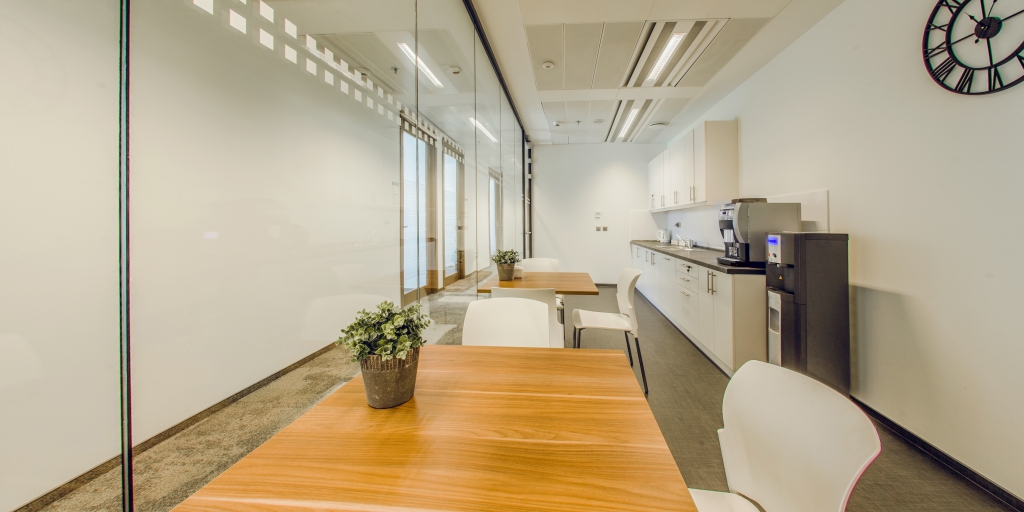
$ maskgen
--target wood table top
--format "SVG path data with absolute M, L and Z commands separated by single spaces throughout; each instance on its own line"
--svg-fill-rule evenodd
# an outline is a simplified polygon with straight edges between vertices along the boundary
M 554 288 L 556 294 L 571 295 L 599 295 L 599 291 L 588 273 L 552 272 L 523 272 L 523 278 L 510 281 L 499 281 L 496 273 L 478 284 L 478 293 L 489 293 L 493 287 L 534 289 L 541 288 Z
M 394 409 L 374 410 L 367 405 L 361 375 L 354 378 L 175 508 L 177 512 L 208 511 L 252 511 L 369 510 L 381 512 L 438 511 L 531 511 L 662 510 L 697 512 L 691 496 L 624 354 L 620 351 L 495 347 L 429 346 L 422 348 L 415 397 Z

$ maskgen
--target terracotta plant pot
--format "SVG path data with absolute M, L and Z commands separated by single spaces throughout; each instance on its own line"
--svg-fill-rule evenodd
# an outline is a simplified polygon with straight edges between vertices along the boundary
M 514 278 L 515 268 L 515 264 L 497 264 L 498 274 L 499 281 L 512 281 Z
M 413 397 L 418 365 L 419 347 L 410 351 L 405 360 L 396 358 L 386 361 L 382 361 L 380 356 L 375 355 L 365 358 L 360 362 L 367 401 L 370 407 L 378 409 L 392 408 L 404 404 Z

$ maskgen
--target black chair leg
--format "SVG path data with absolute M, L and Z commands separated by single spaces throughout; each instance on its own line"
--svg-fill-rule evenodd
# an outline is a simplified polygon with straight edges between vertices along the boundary
M 633 360 L 631 352 L 631 350 L 629 342 L 629 336 L 627 332 L 624 332 L 627 350 L 629 357 L 630 366 L 632 367 L 633 365 Z
M 576 346 L 577 350 L 582 348 L 582 333 L 584 329 L 579 329 L 577 337 L 577 341 Z
M 572 348 L 577 348 L 577 343 L 578 331 L 579 330 L 574 327 L 573 334 L 573 344 Z
M 646 378 L 642 356 L 638 338 L 634 337 L 634 340 L 636 344 L 638 358 L 640 366 L 643 383 L 644 387 L 644 392 L 646 396 L 648 393 L 648 386 Z

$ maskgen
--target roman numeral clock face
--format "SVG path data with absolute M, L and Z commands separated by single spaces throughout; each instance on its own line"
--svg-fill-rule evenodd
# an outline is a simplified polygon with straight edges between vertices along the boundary
M 940 0 L 934 10 L 924 33 L 923 47 L 925 64 L 933 79 L 941 86 L 953 92 L 972 95 L 993 93 L 1016 85 L 1024 80 L 1024 0 Z

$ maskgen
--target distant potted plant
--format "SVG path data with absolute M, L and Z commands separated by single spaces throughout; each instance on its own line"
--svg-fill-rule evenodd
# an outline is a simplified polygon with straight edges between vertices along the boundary
M 389 300 L 378 305 L 376 311 L 361 310 L 354 321 L 344 329 L 336 344 L 342 344 L 352 353 L 353 361 L 360 363 L 367 400 L 370 407 L 381 409 L 398 406 L 410 400 L 414 393 L 420 347 L 426 344 L 421 332 L 430 324 L 430 318 L 425 314 L 420 313 L 420 304 L 414 304 L 402 310 Z
M 516 250 L 499 250 L 490 258 L 496 263 L 498 271 L 498 276 L 500 281 L 510 281 L 514 279 L 515 268 L 515 264 L 522 260 Z

